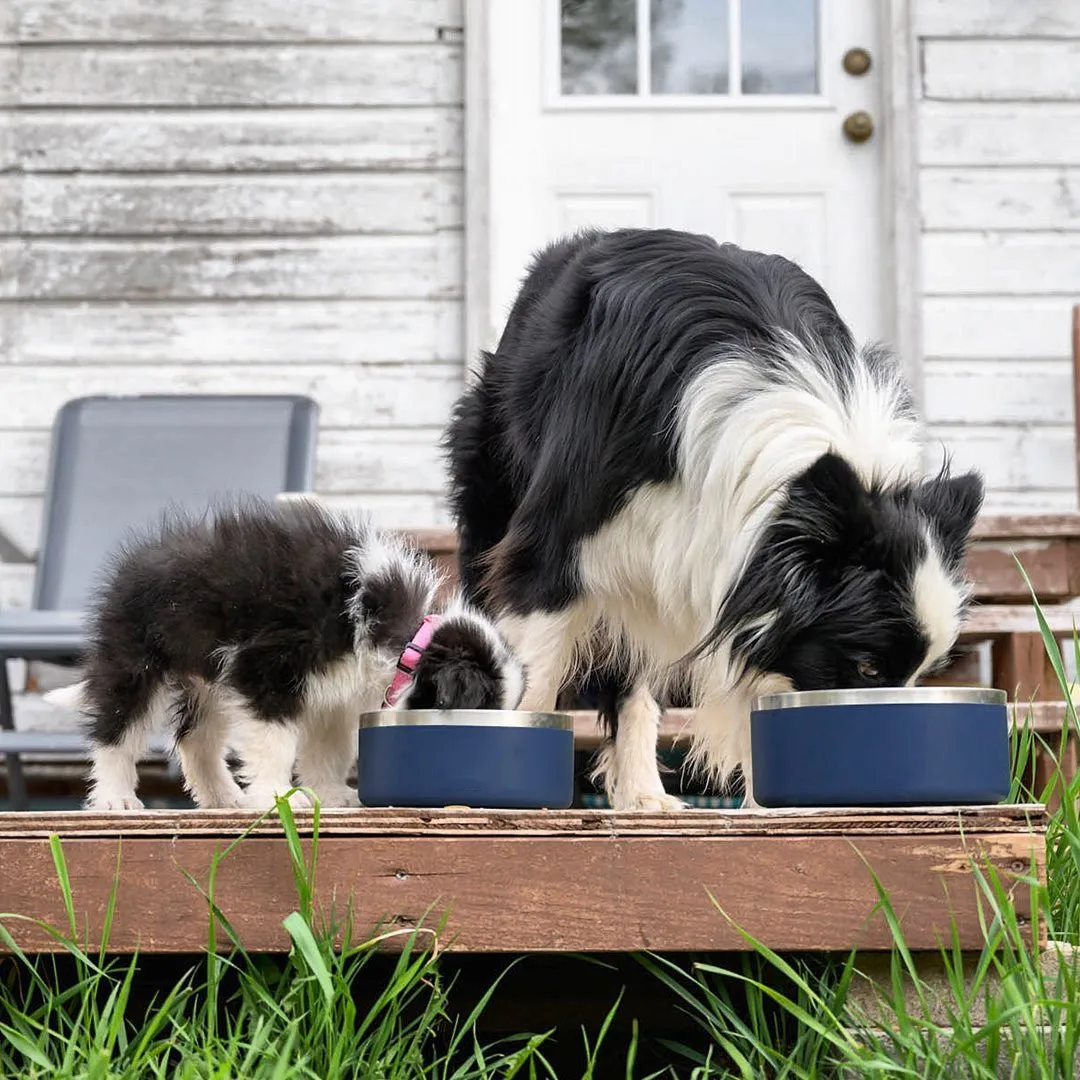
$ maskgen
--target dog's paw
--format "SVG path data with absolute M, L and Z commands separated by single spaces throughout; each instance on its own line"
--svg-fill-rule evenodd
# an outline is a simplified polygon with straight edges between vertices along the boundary
M 306 793 L 300 791 L 296 791 L 288 797 L 288 803 L 293 810 L 309 810 L 313 807 L 311 799 Z
M 144 805 L 134 792 L 128 793 L 96 793 L 87 798 L 83 809 L 99 811 L 135 811 L 144 809 Z
M 246 806 L 244 793 L 238 790 L 235 794 L 223 794 L 204 796 L 192 795 L 192 800 L 198 809 L 242 809 Z
M 357 791 L 346 785 L 325 787 L 320 790 L 316 788 L 316 795 L 321 806 L 325 808 L 357 808 L 361 805 Z
M 662 813 L 684 811 L 689 807 L 676 797 L 668 794 L 646 793 L 638 793 L 627 796 L 616 795 L 612 801 L 612 808 L 617 811 L 661 812 Z
M 276 797 L 273 792 L 248 789 L 242 797 L 239 803 L 239 808 L 261 811 L 273 810 L 276 805 Z M 311 809 L 311 801 L 303 791 L 294 791 L 286 800 L 294 811 L 307 811 Z

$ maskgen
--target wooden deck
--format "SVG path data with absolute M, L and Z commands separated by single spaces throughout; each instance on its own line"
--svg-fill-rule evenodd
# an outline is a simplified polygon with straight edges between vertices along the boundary
M 986 860 L 1007 880 L 1044 871 L 1045 808 L 1038 805 L 874 811 L 693 811 L 678 815 L 619 814 L 603 811 L 530 812 L 370 810 L 325 812 L 319 835 L 316 886 L 317 909 L 342 913 L 351 902 L 357 929 L 435 927 L 444 912 L 448 919 L 440 945 L 468 952 L 589 952 L 745 950 L 748 944 L 717 906 L 741 927 L 777 950 L 885 950 L 891 942 L 868 865 L 889 891 L 912 950 L 935 950 L 954 919 L 962 948 L 978 950 L 982 943 L 978 891 L 969 869 L 972 859 Z M 114 881 L 119 880 L 110 951 L 178 953 L 202 951 L 207 943 L 208 903 L 182 873 L 185 869 L 205 885 L 212 859 L 252 824 L 253 817 L 225 811 L 0 815 L 0 909 L 64 927 L 68 924 L 48 838 L 60 836 L 70 876 L 80 934 L 97 947 Z M 217 874 L 216 900 L 249 951 L 276 951 L 289 946 L 281 921 L 297 906 L 290 852 L 277 824 L 263 823 L 225 857 Z M 19 946 L 33 952 L 62 947 L 36 923 L 4 919 Z M 1013 895 L 1021 919 L 1031 918 L 1028 888 L 1019 883 Z

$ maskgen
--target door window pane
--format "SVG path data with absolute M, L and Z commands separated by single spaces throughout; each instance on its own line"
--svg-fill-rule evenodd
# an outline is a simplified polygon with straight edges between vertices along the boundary
M 638 0 L 560 0 L 560 47 L 561 93 L 573 96 L 606 95 L 771 95 L 816 94 L 819 89 L 818 54 L 819 17 L 817 0 L 648 0 L 648 25 L 637 25 Z M 730 28 L 738 26 L 738 60 L 732 73 Z M 639 81 L 639 51 L 642 64 L 641 79 L 650 84 L 648 91 Z
M 632 94 L 637 93 L 637 36 L 635 0 L 561 0 L 561 92 L 567 95 Z
M 729 89 L 729 26 L 728 0 L 651 0 L 651 76 L 652 92 L 658 94 L 726 94 Z
M 741 12 L 741 48 L 742 56 L 741 89 L 744 94 L 815 94 L 818 88 L 817 57 L 817 0 L 743 0 Z

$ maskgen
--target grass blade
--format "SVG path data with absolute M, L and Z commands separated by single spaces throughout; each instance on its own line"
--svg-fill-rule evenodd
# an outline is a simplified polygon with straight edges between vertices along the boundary
M 283 925 L 293 942 L 296 948 L 303 957 L 308 967 L 318 982 L 327 1005 L 333 1000 L 334 992 L 332 979 L 324 957 L 321 952 L 309 924 L 298 911 L 294 911 L 284 920 Z

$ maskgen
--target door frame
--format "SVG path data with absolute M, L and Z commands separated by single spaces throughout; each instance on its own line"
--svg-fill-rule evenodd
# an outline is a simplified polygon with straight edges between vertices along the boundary
M 881 64 L 883 113 L 882 198 L 886 220 L 883 241 L 884 276 L 887 343 L 896 350 L 918 402 L 922 400 L 921 308 L 919 290 L 920 223 L 918 205 L 918 171 L 916 117 L 918 98 L 918 47 L 912 19 L 913 0 L 886 0 L 882 18 Z M 489 5 L 512 0 L 464 0 L 464 311 L 465 383 L 475 380 L 481 350 L 493 347 L 491 319 L 490 120 Z

